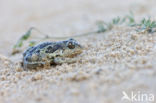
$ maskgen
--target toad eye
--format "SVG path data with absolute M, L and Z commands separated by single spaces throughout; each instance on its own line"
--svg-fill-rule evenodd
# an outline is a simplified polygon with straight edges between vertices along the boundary
M 75 45 L 71 42 L 68 43 L 68 48 L 70 49 L 74 49 L 75 47 Z

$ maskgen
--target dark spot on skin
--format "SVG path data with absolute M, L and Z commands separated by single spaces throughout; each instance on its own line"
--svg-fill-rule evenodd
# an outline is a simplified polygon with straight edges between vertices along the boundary
M 59 57 L 61 55 L 56 55 L 56 57 Z
M 53 53 L 54 51 L 52 47 L 50 46 L 49 46 L 46 51 L 46 53 Z
M 54 57 L 51 57 L 51 59 L 54 59 Z
M 32 57 L 29 56 L 25 57 L 25 60 L 31 62 L 31 58 Z
M 24 60 L 28 61 L 28 58 L 27 58 Z
M 50 66 L 55 66 L 58 65 L 54 62 L 50 62 Z
M 40 53 L 40 50 L 37 50 L 36 53 Z
M 63 49 L 63 48 L 60 44 L 56 44 L 56 46 L 55 44 L 53 48 L 55 52 L 57 50 L 59 49 Z
M 44 52 L 48 53 L 52 53 L 59 49 L 62 49 L 62 46 L 59 44 L 54 45 L 53 47 L 51 46 L 47 47 L 47 50 Z
M 34 50 L 34 47 L 31 47 L 27 49 L 23 54 L 24 57 L 25 55 L 26 57 L 27 53 L 29 53 Z
M 50 46 L 46 49 L 51 50 L 52 50 L 52 47 Z
M 63 44 L 65 44 L 69 41 L 63 41 Z

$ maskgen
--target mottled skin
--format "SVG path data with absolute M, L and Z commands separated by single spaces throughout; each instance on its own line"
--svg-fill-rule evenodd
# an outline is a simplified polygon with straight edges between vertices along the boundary
M 71 63 L 72 63 L 76 61 L 76 58 L 73 58 L 82 52 L 82 48 L 80 44 L 75 40 L 74 39 L 70 39 L 68 40 L 56 42 L 45 42 L 35 46 L 31 47 L 24 52 L 23 57 L 23 65 L 24 69 L 33 69 L 43 67 L 48 67 L 52 65 L 53 64 Z

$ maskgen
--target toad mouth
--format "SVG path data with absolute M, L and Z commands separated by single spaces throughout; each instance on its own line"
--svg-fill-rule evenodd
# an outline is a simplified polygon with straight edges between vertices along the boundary
M 67 56 L 67 57 L 72 58 L 82 53 L 82 51 L 80 50 L 78 51 L 77 51 Z

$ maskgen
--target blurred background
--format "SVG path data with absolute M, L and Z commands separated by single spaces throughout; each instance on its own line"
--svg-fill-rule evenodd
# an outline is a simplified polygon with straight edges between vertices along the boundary
M 108 21 L 114 17 L 121 16 L 129 13 L 129 11 L 133 11 L 136 17 L 147 16 L 154 16 L 156 11 L 155 4 L 155 0 L 100 0 L 66 0 L 68 1 L 62 0 L 26 0 L 0 0 L 0 39 L 1 37 L 0 46 L 0 53 L 7 55 L 13 43 L 14 45 L 20 36 L 31 27 L 35 27 L 48 34 L 50 34 L 54 36 L 71 35 L 85 32 L 94 29 L 95 22 L 99 20 L 101 20 Z

